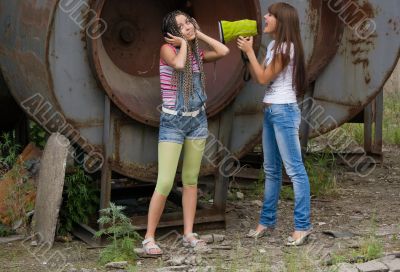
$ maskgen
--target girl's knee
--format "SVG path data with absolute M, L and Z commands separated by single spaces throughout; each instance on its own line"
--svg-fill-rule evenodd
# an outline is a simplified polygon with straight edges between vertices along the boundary
M 183 186 L 188 187 L 193 186 L 197 186 L 198 181 L 198 177 L 197 175 L 187 174 L 183 174 L 182 177 L 182 182 Z
M 156 186 L 155 191 L 162 195 L 167 197 L 172 189 L 173 184 L 173 180 L 172 182 L 165 182 L 158 181 Z
M 285 165 L 285 169 L 287 174 L 290 178 L 302 177 L 307 176 L 307 173 L 304 165 L 302 162 L 298 162 L 298 163 L 290 165 Z

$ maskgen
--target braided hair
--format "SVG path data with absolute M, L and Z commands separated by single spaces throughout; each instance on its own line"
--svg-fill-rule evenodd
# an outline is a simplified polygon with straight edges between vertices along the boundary
M 202 92 L 205 92 L 205 76 L 203 68 L 203 62 L 200 57 L 200 53 L 198 41 L 197 37 L 192 41 L 190 42 L 185 39 L 180 31 L 176 21 L 176 16 L 181 15 L 185 16 L 194 26 L 196 30 L 199 30 L 197 22 L 190 16 L 184 12 L 178 10 L 169 13 L 164 17 L 162 25 L 162 31 L 164 36 L 167 36 L 167 33 L 183 38 L 186 41 L 188 50 L 186 58 L 185 66 L 183 71 L 178 71 L 174 69 L 172 76 L 171 83 L 172 87 L 177 87 L 177 89 L 183 91 L 184 103 L 185 108 L 187 108 L 189 103 L 189 99 L 193 94 L 193 76 L 192 57 L 193 53 L 197 63 L 200 71 L 202 87 Z M 181 83 L 184 86 L 180 86 Z

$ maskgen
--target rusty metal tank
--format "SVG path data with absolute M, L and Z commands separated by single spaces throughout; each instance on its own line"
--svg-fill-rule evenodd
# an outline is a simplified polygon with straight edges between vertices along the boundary
M 257 20 L 260 32 L 263 27 L 263 17 L 272 1 L 266 0 L 232 0 L 228 1 L 194 0 L 189 1 L 71 0 L 0 0 L 0 64 L 3 77 L 13 97 L 29 114 L 39 118 L 44 128 L 52 132 L 68 124 L 82 138 L 77 143 L 89 152 L 102 152 L 103 143 L 105 96 L 112 100 L 111 113 L 110 161 L 112 170 L 140 180 L 154 180 L 157 172 L 157 145 L 160 96 L 158 72 L 159 50 L 162 40 L 160 28 L 162 18 L 169 10 L 182 9 L 192 14 L 198 21 L 203 31 L 217 38 L 217 20 L 235 20 L 247 18 Z M 313 84 L 315 101 L 326 110 L 316 118 L 322 125 L 312 131 L 311 136 L 327 132 L 351 119 L 380 92 L 384 83 L 390 75 L 399 57 L 400 33 L 400 6 L 397 0 L 286 0 L 298 9 L 310 80 Z M 240 158 L 259 142 L 262 128 L 262 98 L 265 87 L 243 80 L 243 64 L 235 44 L 230 43 L 231 54 L 214 65 L 209 63 L 206 68 L 209 124 L 210 133 L 217 137 L 231 125 L 229 148 L 234 155 Z M 270 38 L 257 36 L 255 44 L 260 60 L 264 55 Z M 213 173 L 219 164 L 204 160 L 201 175 Z M 66 118 L 64 123 L 58 119 L 58 123 L 50 122 L 50 109 Z M 24 102 L 35 96 L 45 99 L 36 101 L 31 108 L 24 106 Z M 217 152 L 217 147 L 212 146 L 206 151 L 212 155 Z M 228 115 L 232 115 L 232 121 L 229 125 L 224 121 Z M 323 122 L 330 116 L 336 122 Z

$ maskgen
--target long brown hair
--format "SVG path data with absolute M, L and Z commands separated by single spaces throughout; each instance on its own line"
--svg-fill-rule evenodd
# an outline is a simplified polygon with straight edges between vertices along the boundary
M 171 82 L 173 86 L 177 87 L 183 91 L 184 97 L 185 106 L 187 107 L 189 102 L 190 96 L 193 95 L 193 73 L 192 60 L 191 58 L 193 53 L 196 60 L 200 70 L 201 79 L 202 87 L 202 91 L 205 92 L 205 76 L 203 68 L 203 62 L 200 56 L 200 51 L 197 37 L 191 42 L 186 41 L 188 45 L 188 52 L 185 64 L 185 67 L 183 71 L 174 70 L 172 76 Z M 193 24 L 196 29 L 198 29 L 198 25 L 196 21 L 190 16 L 186 13 L 179 10 L 176 10 L 169 13 L 164 17 L 162 25 L 162 31 L 164 36 L 167 36 L 167 33 L 184 38 L 178 27 L 176 20 L 176 16 L 183 15 Z
M 284 68 L 290 63 L 290 55 L 291 43 L 293 43 L 294 47 L 293 85 L 296 89 L 297 95 L 302 95 L 307 87 L 306 78 L 307 77 L 304 56 L 304 51 L 300 34 L 300 28 L 299 17 L 296 9 L 289 4 L 282 2 L 272 4 L 268 8 L 268 12 L 272 15 L 274 15 L 277 20 L 277 24 L 275 33 L 275 43 L 273 49 L 275 53 L 284 48 L 285 43 L 287 44 L 285 52 L 282 52 L 283 62 Z

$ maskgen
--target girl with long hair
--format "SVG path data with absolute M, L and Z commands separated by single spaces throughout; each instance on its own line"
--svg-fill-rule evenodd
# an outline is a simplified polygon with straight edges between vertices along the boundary
M 183 244 L 194 248 L 205 247 L 205 242 L 199 239 L 197 234 L 193 233 L 193 229 L 197 200 L 197 182 L 202 158 L 208 133 L 208 127 L 205 106 L 206 96 L 203 63 L 215 61 L 228 54 L 229 50 L 225 45 L 203 33 L 194 18 L 181 11 L 174 11 L 164 16 L 162 30 L 166 42 L 160 49 L 160 76 L 162 103 L 160 122 L 158 152 L 158 177 L 156 187 L 149 206 L 146 239 L 142 242 L 144 251 L 149 255 L 161 255 L 162 251 L 155 241 L 155 232 L 164 208 L 167 197 L 173 185 L 180 155 L 183 148 L 183 165 L 182 172 L 183 194 L 182 198 L 184 227 Z M 202 41 L 209 46 L 211 50 L 200 50 L 198 41 Z
M 301 120 L 301 114 L 297 102 L 297 96 L 301 95 L 306 87 L 306 73 L 303 47 L 300 35 L 299 17 L 295 8 L 287 3 L 279 2 L 269 6 L 268 13 L 264 16 L 265 22 L 264 33 L 270 35 L 273 39 L 268 46 L 265 60 L 259 65 L 253 47 L 253 38 L 238 37 L 237 46 L 248 56 L 251 75 L 258 83 L 266 86 L 266 92 L 263 100 L 264 106 L 263 134 L 262 139 L 264 158 L 265 186 L 263 206 L 261 210 L 259 222 L 255 230 L 250 230 L 247 236 L 256 238 L 269 233 L 276 227 L 277 207 L 282 181 L 282 163 L 293 184 L 295 198 L 294 217 L 294 231 L 288 239 L 288 245 L 300 245 L 305 243 L 311 232 L 310 213 L 310 189 L 309 180 L 302 159 L 299 137 L 299 127 Z

